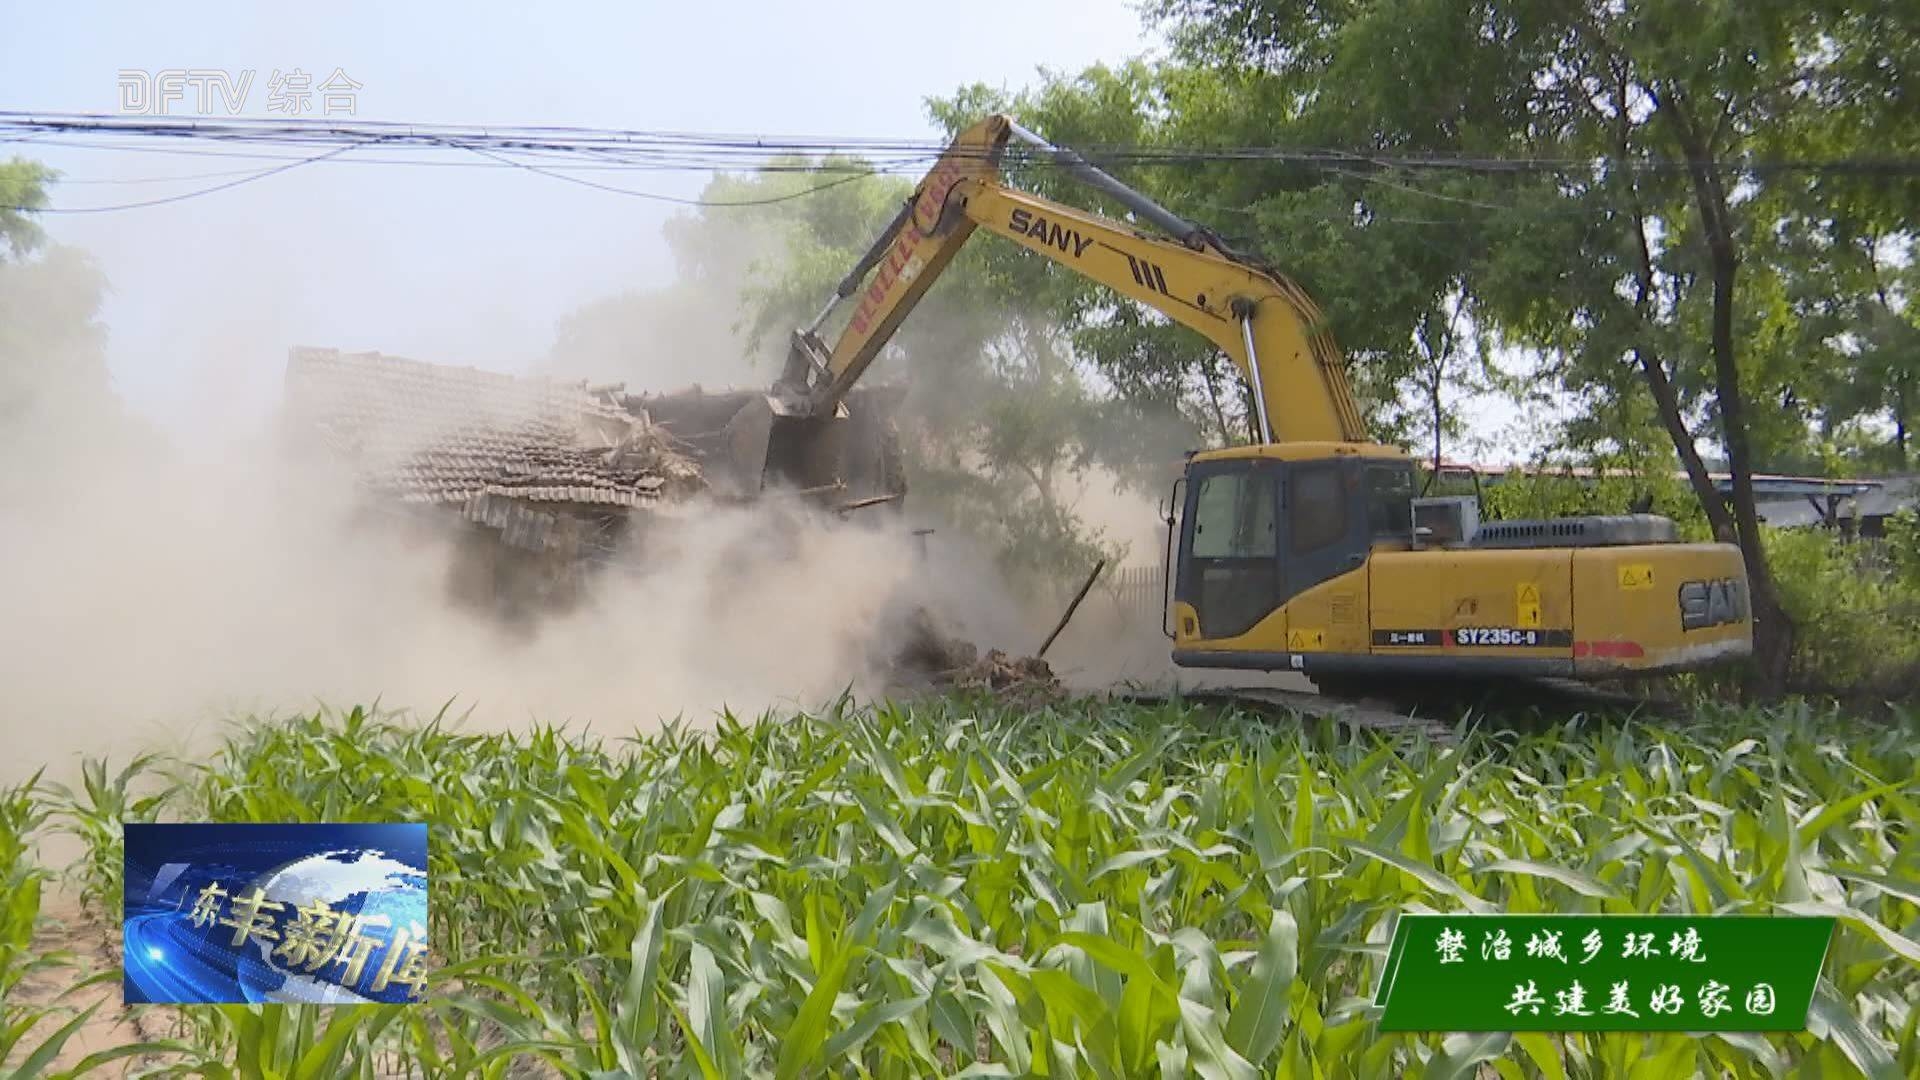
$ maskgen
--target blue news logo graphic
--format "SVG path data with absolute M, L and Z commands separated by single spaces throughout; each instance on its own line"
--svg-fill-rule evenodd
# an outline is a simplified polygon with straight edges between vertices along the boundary
M 427 971 L 427 827 L 423 824 L 129 824 L 124 827 L 124 1000 L 129 1003 L 410 1003 L 423 998 Z

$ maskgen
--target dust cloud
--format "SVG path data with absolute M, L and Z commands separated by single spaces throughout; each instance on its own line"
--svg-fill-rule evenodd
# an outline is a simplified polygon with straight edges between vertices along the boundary
M 843 691 L 879 693 L 889 620 L 929 582 L 956 579 L 928 571 L 904 522 L 892 517 L 842 522 L 784 513 L 774 504 L 728 510 L 692 503 L 661 512 L 650 526 L 644 555 L 599 572 L 583 604 L 527 625 L 504 625 L 452 600 L 457 546 L 451 531 L 385 521 L 342 468 L 318 460 L 279 417 L 237 415 L 215 394 L 201 415 L 173 418 L 194 437 L 170 440 L 139 425 L 101 385 L 73 380 L 71 369 L 52 363 L 41 369 L 13 368 L 0 425 L 0 454 L 16 466 L 0 475 L 0 591 L 9 611 L 0 626 L 0 718 L 9 752 L 0 783 L 23 777 L 44 763 L 65 775 L 80 754 L 127 758 L 141 749 L 202 747 L 228 717 L 369 702 L 429 714 L 448 703 L 475 728 L 503 728 L 538 720 L 622 734 L 676 715 L 704 723 L 724 707 L 743 714 L 783 705 L 816 706 Z M 38 328 L 23 314 L 8 329 L 31 336 Z
M 766 386 L 772 382 L 787 343 L 784 335 L 768 334 L 756 344 L 742 314 L 742 291 L 756 283 L 756 274 L 782 258 L 784 241 L 759 218 L 695 218 L 686 215 L 668 220 L 663 232 L 676 267 L 672 282 L 652 289 L 629 288 L 591 300 L 559 321 L 550 351 L 535 366 L 544 373 L 599 382 L 625 381 L 632 392 L 672 392 L 695 384 L 710 389 L 733 386 Z
M 674 716 L 705 723 L 721 709 L 750 714 L 778 706 L 814 707 L 843 691 L 882 693 L 885 659 L 900 611 L 924 605 L 976 645 L 1032 653 L 1059 616 L 1062 598 L 1009 588 L 986 551 L 949 523 L 879 512 L 841 522 L 791 516 L 770 505 L 722 510 L 694 504 L 661 516 L 671 557 L 649 542 L 645 560 L 598 574 L 586 603 L 526 627 L 507 627 L 451 600 L 456 541 L 441 529 L 397 529 L 374 514 L 350 477 L 297 450 L 302 437 L 245 391 L 285 362 L 257 354 L 271 328 L 248 322 L 191 342 L 199 393 L 162 435 L 129 414 L 105 377 L 93 273 L 78 254 L 59 248 L 30 263 L 0 264 L 0 414 L 0 571 L 0 732 L 9 751 L 0 784 L 43 766 L 68 774 L 79 755 L 109 754 L 120 762 L 149 747 L 196 753 L 233 717 L 370 703 L 429 715 L 447 704 L 474 728 L 507 728 L 538 720 L 624 734 Z M 615 295 L 562 324 L 544 370 L 626 382 L 634 392 L 767 381 L 766 357 L 746 357 L 742 332 L 716 304 L 733 300 L 759 248 L 745 241 L 680 270 L 698 285 Z M 1093 593 L 1048 656 L 1072 686 L 1151 678 L 1168 670 L 1156 607 L 1122 605 L 1104 586 Z M 1113 476 L 1094 469 L 1070 498 L 1084 522 L 1129 545 L 1128 566 L 1158 565 L 1163 531 L 1150 499 L 1120 492 Z M 419 359 L 464 363 L 422 350 Z
M 1119 546 L 1123 557 L 1108 565 L 1045 656 L 1062 683 L 1077 690 L 1096 691 L 1127 683 L 1163 684 L 1175 676 L 1168 639 L 1161 634 L 1160 590 L 1151 583 L 1124 592 L 1119 586 L 1126 571 L 1158 572 L 1166 530 L 1163 511 L 1150 499 L 1124 487 L 1114 472 L 1095 465 L 1063 486 L 1063 498 L 1087 533 Z M 1045 643 L 1083 579 L 1053 582 L 1051 588 L 1009 584 L 989 544 L 969 534 L 962 526 L 922 507 L 911 514 L 910 527 L 934 530 L 926 539 L 931 573 L 910 594 L 949 621 L 956 636 L 1018 655 L 1033 654 Z
M 1165 512 L 1152 498 L 1126 487 L 1116 472 L 1094 465 L 1076 478 L 1064 499 L 1083 528 L 1120 548 L 1121 558 L 1108 566 L 1047 656 L 1066 684 L 1088 690 L 1124 683 L 1159 684 L 1173 677 L 1169 640 L 1161 632 L 1161 587 L 1141 587 L 1124 594 L 1117 587 L 1127 571 L 1158 573 L 1162 564 L 1166 537 Z M 1041 636 L 1052 629 L 1064 606 L 1056 604 L 1029 617 L 1041 618 Z
M 102 416 L 42 419 L 32 483 L 11 485 L 0 505 L 0 590 L 11 611 L 0 627 L 0 684 L 9 752 L 0 783 L 49 764 L 62 773 L 83 753 L 124 759 L 147 747 L 195 752 L 231 717 L 375 702 L 428 715 L 448 703 L 474 727 L 494 730 L 542 720 L 621 734 L 676 716 L 707 723 L 722 707 L 749 714 L 780 706 L 813 707 L 848 689 L 863 697 L 883 692 L 894 617 L 915 605 L 938 612 L 949 629 L 981 645 L 1032 653 L 1060 613 L 1059 601 L 1008 590 L 988 553 L 949 528 L 920 541 L 911 533 L 924 519 L 886 515 L 843 522 L 778 510 L 684 504 L 653 519 L 646 560 L 600 570 L 584 604 L 526 627 L 507 626 L 450 600 L 456 547 L 451 533 L 373 518 L 350 476 L 286 451 L 286 439 L 244 435 L 200 450 L 116 434 Z M 1167 665 L 1156 621 L 1118 602 L 1098 588 L 1048 655 L 1072 686 L 1149 677 Z M 1152 506 L 1094 485 L 1079 504 L 1151 540 Z
M 13 609 L 0 630 L 0 686 L 4 686 L 11 774 L 75 753 L 130 755 L 136 746 L 182 747 L 218 730 L 220 716 L 374 702 L 430 713 L 451 699 L 479 727 L 571 721 L 621 733 L 678 714 L 702 721 L 724 706 L 748 713 L 779 704 L 815 705 L 850 685 L 858 692 L 876 687 L 871 637 L 918 573 L 908 538 L 885 530 L 742 509 L 677 512 L 657 524 L 671 536 L 672 557 L 598 575 L 587 603 L 524 628 L 508 626 L 451 603 L 452 539 L 438 530 L 404 530 L 361 515 L 364 505 L 345 477 L 280 455 L 272 441 L 233 445 L 208 456 L 134 454 L 84 441 L 61 448 L 33 494 L 12 493 L 0 531 L 0 591 Z
M 110 328 L 98 320 L 108 283 L 82 251 L 58 245 L 0 265 L 0 480 L 0 738 L 8 750 L 0 784 L 28 775 L 43 763 L 68 776 L 77 756 L 202 747 L 228 717 L 375 702 L 428 715 L 447 703 L 477 728 L 567 722 L 619 735 L 675 715 L 703 723 L 724 707 L 743 714 L 781 705 L 816 706 L 845 689 L 877 693 L 889 619 L 922 583 L 953 578 L 927 572 L 904 522 L 800 520 L 769 509 L 711 511 L 689 506 L 660 522 L 678 554 L 599 574 L 585 603 L 526 627 L 503 626 L 450 599 L 457 543 L 441 530 L 396 529 L 375 517 L 350 478 L 297 451 L 302 437 L 273 412 L 297 318 L 237 280 L 232 319 L 196 326 L 176 340 L 116 341 L 115 357 L 185 371 L 185 383 L 168 396 L 164 433 L 141 421 L 116 394 L 105 361 Z M 678 280 L 664 289 L 621 292 L 563 319 L 542 369 L 607 381 L 626 379 L 635 392 L 770 380 L 764 359 L 747 356 L 735 309 L 750 266 L 770 252 L 769 241 L 745 230 L 675 246 Z M 457 366 L 474 358 L 413 343 L 409 355 Z M 446 313 L 420 311 L 417 323 L 443 326 Z

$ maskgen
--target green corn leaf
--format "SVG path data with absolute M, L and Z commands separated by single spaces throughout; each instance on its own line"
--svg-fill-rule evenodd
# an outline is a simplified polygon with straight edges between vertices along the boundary
M 1228 1044 L 1250 1062 L 1264 1061 L 1279 1044 L 1285 1033 L 1292 989 L 1298 968 L 1298 926 L 1290 913 L 1282 909 L 1274 912 L 1269 931 L 1258 952 L 1251 975 L 1241 989 L 1228 1018 L 1226 1036 Z
M 1498 1058 L 1505 1053 L 1511 1041 L 1509 1033 L 1491 1033 L 1457 1034 L 1448 1036 L 1444 1039 L 1441 1051 L 1430 1060 L 1421 1075 L 1421 1080 L 1468 1080 L 1476 1075 L 1481 1063 Z
M 1415 862 L 1398 853 L 1373 846 L 1357 840 L 1352 840 L 1347 843 L 1353 850 L 1394 867 L 1412 876 L 1430 889 L 1455 899 L 1469 910 L 1478 913 L 1485 913 L 1494 910 L 1491 905 L 1440 873 L 1431 866 Z
M 828 961 L 825 969 L 802 1003 L 794 1023 L 783 1036 L 776 1075 L 781 1080 L 793 1080 L 820 1055 L 828 1035 L 828 1023 L 834 1003 L 858 946 L 838 950 Z
M 686 1019 L 690 1035 L 700 1040 L 718 1076 L 727 1077 L 739 1075 L 741 1056 L 726 998 L 724 976 L 710 950 L 703 944 L 695 942 L 691 950 Z
M 1860 1072 L 1871 1080 L 1901 1080 L 1901 1072 L 1888 1047 L 1866 1030 L 1857 1017 L 1833 995 L 1828 987 L 1822 986 L 1815 994 L 1807 1015 L 1808 1030 L 1814 1037 L 1833 1043 Z
M 1522 859 L 1500 859 L 1475 867 L 1471 872 L 1477 874 L 1502 873 L 1522 874 L 1554 881 L 1582 895 L 1597 899 L 1611 900 L 1621 898 L 1618 890 L 1583 872 Z
M 9 1080 L 36 1080 L 57 1057 L 65 1045 L 100 1007 L 96 1004 L 77 1014 L 56 1030 L 27 1056 L 10 1076 Z

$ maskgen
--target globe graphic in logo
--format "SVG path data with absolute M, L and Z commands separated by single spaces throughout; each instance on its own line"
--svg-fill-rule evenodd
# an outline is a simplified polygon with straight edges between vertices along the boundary
M 267 902 L 284 905 L 270 916 L 278 936 L 275 940 L 250 939 L 243 945 L 237 966 L 241 989 L 250 1002 L 335 1004 L 400 1003 L 416 1000 L 414 987 L 395 981 L 378 991 L 370 989 L 403 930 L 411 941 L 420 941 L 427 927 L 426 882 L 423 873 L 376 850 L 329 851 L 295 860 L 255 879 Z M 357 933 L 370 941 L 356 981 L 347 986 L 349 966 L 333 958 L 311 971 L 298 952 L 286 952 L 290 934 L 299 936 L 300 910 L 311 908 L 318 902 L 337 915 L 336 926 L 350 925 L 358 915 Z M 350 959 L 354 951 L 351 947 L 340 954 Z

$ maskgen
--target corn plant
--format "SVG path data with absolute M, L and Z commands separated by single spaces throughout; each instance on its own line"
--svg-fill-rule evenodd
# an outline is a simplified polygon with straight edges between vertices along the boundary
M 1758 712 L 1707 707 L 1684 725 L 1579 717 L 1521 732 L 1464 725 L 1451 743 L 1314 729 L 1231 711 L 1077 702 L 1035 711 L 961 698 L 716 722 L 707 729 L 676 725 L 619 743 L 551 727 L 498 735 L 356 710 L 240 725 L 165 807 L 193 820 L 428 821 L 437 994 L 426 1007 L 271 1022 L 255 1012 L 223 1013 L 198 1033 L 202 1063 L 233 1062 L 234 1075 L 300 1075 L 307 1066 L 369 1076 L 376 1057 L 425 1076 L 501 1075 L 515 1061 L 577 1076 L 734 1077 L 988 1075 L 1429 1077 L 1908 1076 L 1920 1073 L 1919 725 L 1911 715 L 1874 723 L 1803 705 Z M 1397 912 L 1407 910 L 1534 912 L 1804 912 L 1840 920 L 1807 1032 L 1790 1036 L 1381 1034 L 1370 999 Z
M 99 918 L 117 925 L 121 902 L 120 886 L 124 851 L 121 823 L 148 817 L 172 795 L 170 786 L 136 798 L 132 791 L 137 781 L 147 774 L 160 756 L 154 753 L 138 755 L 116 773 L 109 775 L 109 762 L 103 758 L 83 759 L 79 791 L 58 783 L 47 785 L 57 798 L 52 815 L 61 822 L 60 829 L 79 837 L 85 844 L 85 855 L 74 869 L 82 908 Z
M 48 810 L 41 798 L 40 772 L 23 783 L 0 791 L 0 1068 L 7 1077 L 23 1080 L 42 1075 L 94 1010 L 90 1009 L 78 1013 L 55 1004 L 27 1004 L 20 1002 L 26 983 L 35 977 L 48 978 L 73 969 L 75 957 L 63 950 L 36 953 L 32 943 L 40 924 L 42 888 L 49 875 L 35 860 L 34 836 L 47 819 Z M 51 1021 L 57 1026 L 35 1045 L 26 1042 L 31 1032 Z

